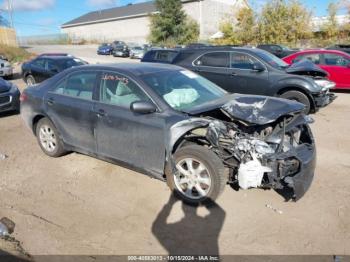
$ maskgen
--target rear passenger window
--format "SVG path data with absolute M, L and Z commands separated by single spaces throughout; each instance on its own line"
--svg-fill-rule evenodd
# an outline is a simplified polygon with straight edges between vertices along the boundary
M 138 101 L 148 101 L 150 100 L 146 94 L 131 80 L 127 77 L 114 73 L 104 73 L 101 80 L 100 87 L 100 101 L 106 103 L 128 108 L 130 108 L 131 103 Z
M 238 53 L 231 53 L 231 68 L 242 69 L 249 69 L 249 70 L 253 69 L 255 64 L 260 63 L 259 61 L 249 55 Z
M 325 62 L 326 65 L 335 66 L 347 67 L 348 66 L 350 62 L 347 58 L 340 55 L 334 54 L 330 54 L 326 53 L 328 54 L 324 54 L 324 58 Z
M 56 93 L 62 94 L 74 97 L 78 97 L 84 99 L 92 100 L 93 95 L 93 91 L 96 80 L 97 73 L 91 72 L 82 72 L 80 73 L 76 73 L 72 75 L 69 76 L 66 80 L 62 82 L 56 87 L 55 92 Z
M 32 64 L 37 67 L 40 68 L 45 69 L 46 60 L 44 59 L 37 59 L 33 61 Z
M 300 62 L 298 61 L 304 60 L 308 60 L 314 63 L 315 64 L 320 64 L 320 55 L 318 54 L 304 54 L 306 55 L 301 55 L 297 57 L 293 60 L 293 63 Z
M 171 63 L 174 59 L 178 53 L 177 52 L 169 51 L 158 51 L 155 53 L 154 60 L 160 62 Z
M 213 53 L 208 53 L 202 56 L 195 61 L 194 64 L 198 66 L 202 66 L 219 67 L 229 67 L 230 57 L 229 52 L 211 52 Z

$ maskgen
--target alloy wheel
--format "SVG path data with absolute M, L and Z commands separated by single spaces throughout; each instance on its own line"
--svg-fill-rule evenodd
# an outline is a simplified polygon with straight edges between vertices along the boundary
M 42 127 L 41 125 L 39 132 L 39 136 L 40 142 L 42 146 L 46 151 L 51 153 L 52 152 L 56 149 L 57 143 L 56 135 L 51 127 L 47 125 L 43 125 Z
M 207 196 L 210 190 L 212 182 L 211 176 L 209 172 L 207 167 L 200 161 L 193 158 L 186 158 L 179 161 L 176 165 L 178 171 L 174 175 L 174 180 L 177 190 L 182 194 L 187 197 L 191 199 L 199 199 Z

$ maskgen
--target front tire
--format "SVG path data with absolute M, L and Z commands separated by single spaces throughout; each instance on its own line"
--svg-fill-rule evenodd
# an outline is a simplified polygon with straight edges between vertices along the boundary
M 37 123 L 36 128 L 36 136 L 39 144 L 43 152 L 47 155 L 51 157 L 59 157 L 66 153 L 63 143 L 59 135 L 57 130 L 53 124 L 50 120 L 46 118 L 43 118 Z
M 208 202 L 215 201 L 223 191 L 226 184 L 227 184 L 228 178 L 226 171 L 221 159 L 213 152 L 202 146 L 194 145 L 190 145 L 179 149 L 174 155 L 177 172 L 173 173 L 172 171 L 165 172 L 169 188 L 174 191 L 175 195 L 188 204 L 198 204 Z
M 283 98 L 296 101 L 301 103 L 305 105 L 305 108 L 303 112 L 306 114 L 309 114 L 311 109 L 311 104 L 309 98 L 303 93 L 299 91 L 288 91 L 284 93 L 279 97 Z

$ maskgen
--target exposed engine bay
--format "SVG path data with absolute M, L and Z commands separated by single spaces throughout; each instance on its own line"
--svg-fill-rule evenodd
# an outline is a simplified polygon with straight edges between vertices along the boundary
M 287 114 L 275 115 L 275 119 L 264 116 L 264 106 L 274 100 L 269 101 L 265 98 L 259 102 L 265 104 L 251 104 L 243 109 L 248 115 L 250 121 L 242 120 L 244 112 L 235 110 L 236 105 L 242 110 L 242 103 L 234 101 L 218 109 L 201 115 L 201 121 L 206 120 L 208 125 L 193 130 L 186 135 L 186 140 L 196 142 L 208 147 L 217 154 L 229 170 L 229 183 L 238 185 L 242 189 L 255 188 L 259 187 L 266 188 L 281 189 L 288 187 L 294 191 L 293 198 L 296 200 L 303 196 L 312 181 L 315 164 L 315 146 L 311 131 L 307 124 L 313 120 L 299 112 L 291 112 Z M 258 113 L 253 113 L 256 108 Z M 271 112 L 276 114 L 277 111 Z

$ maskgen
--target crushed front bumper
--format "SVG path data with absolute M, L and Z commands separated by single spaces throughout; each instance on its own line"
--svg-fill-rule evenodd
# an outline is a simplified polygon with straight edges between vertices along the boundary
M 285 152 L 278 153 L 269 159 L 273 172 L 269 176 L 270 183 L 273 180 L 272 187 L 276 189 L 284 189 L 286 186 L 294 191 L 293 199 L 296 201 L 303 197 L 306 192 L 310 187 L 313 179 L 316 166 L 316 148 L 311 130 L 308 126 L 304 126 L 304 130 L 303 133 L 304 139 L 308 141 L 296 146 Z
M 311 145 L 302 145 L 295 149 L 296 150 L 291 151 L 286 154 L 282 154 L 277 157 L 281 162 L 287 159 L 296 159 L 299 164 L 298 166 L 299 170 L 295 174 L 291 175 L 287 175 L 283 173 L 283 169 L 279 168 L 279 175 L 284 184 L 290 188 L 295 192 L 293 197 L 295 201 L 299 200 L 304 195 L 311 185 L 314 176 L 314 172 L 316 165 L 316 151 L 315 146 Z
M 336 95 L 328 90 L 329 91 L 321 92 L 323 93 L 314 94 L 313 97 L 315 105 L 316 112 L 319 108 L 320 108 L 324 107 L 333 102 L 337 97 Z

